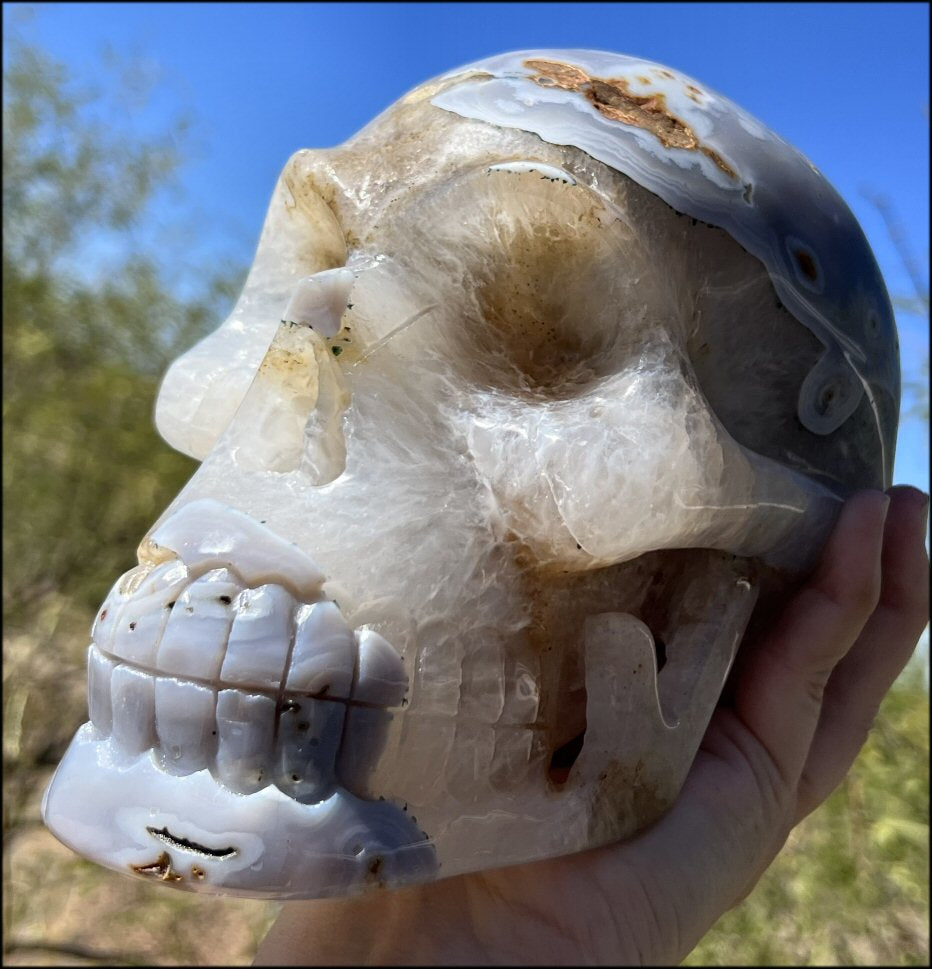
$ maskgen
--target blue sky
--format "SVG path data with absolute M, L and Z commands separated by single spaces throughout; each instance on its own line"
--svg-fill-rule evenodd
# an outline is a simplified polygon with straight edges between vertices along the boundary
M 534 47 L 589 47 L 621 51 L 672 65 L 737 101 L 810 157 L 847 200 L 869 237 L 892 295 L 913 295 L 911 284 L 877 210 L 862 194 L 866 189 L 888 196 L 927 279 L 929 224 L 929 7 L 923 3 L 806 4 L 628 3 L 302 3 L 284 4 L 70 3 L 3 6 L 4 27 L 14 24 L 24 40 L 37 42 L 81 77 L 106 86 L 105 52 L 139 60 L 144 74 L 157 82 L 151 105 L 111 117 L 114 125 L 139 134 L 155 129 L 182 110 L 194 116 L 196 155 L 181 173 L 183 211 L 198 227 L 198 251 L 249 262 L 277 173 L 295 149 L 339 144 L 412 86 L 450 68 L 493 53 Z M 929 488 L 927 427 L 914 419 L 903 423 L 895 479 Z M 917 316 L 899 316 L 904 376 L 915 380 L 928 353 L 928 323 Z M 156 221 L 179 203 L 166 199 Z

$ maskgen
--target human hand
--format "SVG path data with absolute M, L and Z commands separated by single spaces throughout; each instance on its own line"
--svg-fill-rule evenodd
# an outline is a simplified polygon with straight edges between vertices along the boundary
M 781 848 L 792 828 L 825 800 L 844 777 L 866 739 L 882 699 L 910 657 L 928 617 L 928 559 L 924 543 L 929 498 L 913 488 L 896 487 L 887 494 L 860 492 L 847 501 L 817 570 L 762 639 L 741 649 L 731 702 L 716 709 L 679 799 L 660 821 L 627 842 L 536 863 L 469 874 L 409 888 L 354 898 L 288 903 L 259 950 L 255 964 L 674 964 L 683 958 L 724 912 L 745 898 Z

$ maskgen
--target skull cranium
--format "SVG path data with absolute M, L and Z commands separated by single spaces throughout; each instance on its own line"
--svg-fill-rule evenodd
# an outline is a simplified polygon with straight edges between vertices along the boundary
M 62 840 L 103 863 L 199 890 L 288 898 L 334 895 L 571 852 L 632 834 L 672 804 L 695 753 L 763 583 L 811 566 L 842 497 L 857 487 L 882 487 L 890 473 L 899 389 L 892 312 L 868 246 L 845 205 L 805 159 L 729 101 L 656 64 L 593 51 L 533 51 L 494 57 L 417 88 L 342 147 L 293 155 L 275 190 L 253 268 L 230 319 L 170 368 L 156 414 L 165 439 L 203 464 L 140 546 L 140 566 L 119 581 L 99 614 L 89 656 L 90 710 L 45 799 L 45 820 Z

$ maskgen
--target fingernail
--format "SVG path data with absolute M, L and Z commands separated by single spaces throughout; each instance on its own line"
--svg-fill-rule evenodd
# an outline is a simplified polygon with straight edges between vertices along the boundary
M 902 496 L 899 500 L 907 499 L 913 508 L 913 512 L 916 517 L 917 527 L 921 524 L 921 529 L 924 534 L 928 526 L 930 503 L 930 495 L 913 486 L 897 485 L 888 489 L 886 494 Z

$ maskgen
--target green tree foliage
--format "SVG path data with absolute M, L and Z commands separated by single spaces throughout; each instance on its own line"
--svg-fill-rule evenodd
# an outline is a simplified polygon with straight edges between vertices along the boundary
M 242 273 L 203 271 L 199 290 L 190 299 L 175 296 L 156 257 L 138 250 L 133 230 L 182 163 L 183 121 L 148 139 L 126 138 L 94 116 L 102 98 L 79 90 L 60 65 L 36 49 L 14 43 L 4 69 L 3 123 L 4 563 L 4 617 L 16 626 L 26 626 L 48 594 L 64 595 L 84 610 L 96 608 L 114 579 L 133 564 L 134 548 L 154 519 L 193 471 L 195 463 L 169 449 L 153 429 L 153 407 L 158 381 L 170 360 L 223 319 Z M 94 271 L 87 254 L 103 249 L 120 254 Z
M 160 133 L 139 138 L 130 122 L 140 103 L 139 73 L 129 64 L 128 87 L 111 87 L 106 97 L 80 87 L 64 68 L 39 50 L 5 37 L 3 104 L 3 508 L 4 704 L 3 867 L 4 963 L 41 964 L 183 964 L 203 963 L 222 950 L 221 960 L 245 964 L 268 918 L 264 908 L 242 902 L 214 903 L 209 914 L 181 897 L 150 898 L 151 886 L 130 884 L 58 846 L 39 820 L 39 799 L 74 730 L 86 717 L 84 657 L 92 617 L 114 579 L 134 565 L 137 543 L 195 469 L 195 462 L 169 449 L 154 430 L 153 407 L 159 379 L 171 359 L 217 325 L 231 305 L 244 271 L 201 266 L 169 249 L 173 266 L 162 267 L 155 248 L 139 243 L 184 160 L 185 124 L 177 117 Z M 72 900 L 88 899 L 115 931 L 102 930 L 83 903 L 69 916 Z M 213 942 L 201 947 L 205 917 L 217 929 Z M 181 262 L 188 271 L 181 288 L 175 269 Z

